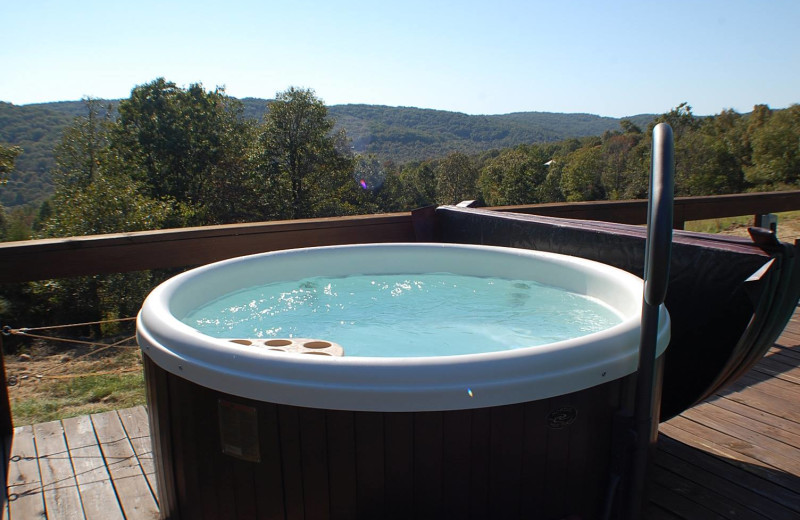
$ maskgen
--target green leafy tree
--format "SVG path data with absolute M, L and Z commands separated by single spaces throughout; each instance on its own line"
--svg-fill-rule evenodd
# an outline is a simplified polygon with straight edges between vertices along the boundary
M 333 133 L 334 121 L 329 118 L 323 101 L 317 98 L 313 90 L 291 87 L 286 91 L 278 93 L 275 100 L 269 103 L 261 135 L 262 156 L 261 166 L 265 187 L 266 212 L 270 217 L 291 219 L 338 214 L 346 214 L 352 211 L 359 183 L 353 176 L 353 159 L 349 151 L 349 145 L 343 132 Z
M 675 176 L 675 189 L 676 195 L 688 195 L 691 191 L 689 178 L 692 170 L 692 157 L 698 151 L 693 149 L 689 141 L 697 141 L 692 138 L 692 134 L 697 131 L 700 126 L 700 121 L 693 115 L 691 106 L 684 102 L 668 112 L 656 118 L 651 124 L 647 133 L 648 161 L 649 159 L 649 150 L 652 143 L 652 130 L 655 125 L 661 122 L 669 124 L 672 129 L 674 138 Z M 649 171 L 649 164 L 646 171 Z
M 5 237 L 0 234 L 1 239 L 8 241 L 17 241 L 28 240 L 32 238 L 32 225 L 35 218 L 35 209 L 30 206 L 17 206 L 6 211 Z M 0 222 L 0 229 L 4 225 Z
M 549 172 L 549 155 L 542 147 L 519 147 L 503 151 L 496 157 L 489 160 L 486 165 L 482 168 L 478 182 L 484 201 L 491 206 L 504 205 L 531 204 L 544 202 L 543 194 L 540 187 L 544 182 Z
M 764 117 L 754 131 L 751 138 L 752 148 L 752 166 L 746 169 L 746 179 L 760 189 L 773 189 L 791 186 L 795 188 L 800 181 L 800 105 L 793 105 L 787 109 L 773 112 L 769 117 Z
M 692 107 L 687 102 L 683 102 L 668 112 L 657 117 L 651 124 L 649 134 L 652 133 L 652 128 L 662 122 L 668 123 L 671 127 L 676 141 L 680 139 L 685 132 L 690 132 L 699 128 L 701 122 L 692 114 Z
M 109 105 L 104 105 L 98 100 L 88 98 L 84 100 L 87 111 L 85 116 L 75 117 L 71 125 L 66 128 L 54 149 L 55 166 L 51 173 L 55 184 L 61 189 L 77 192 L 89 186 L 93 181 L 108 160 L 109 148 L 109 135 L 114 125 L 113 108 Z
M 43 225 L 42 236 L 74 236 L 161 228 L 171 210 L 169 204 L 149 198 L 137 181 L 129 177 L 100 170 L 90 185 L 81 190 L 57 189 L 52 201 L 52 207 L 56 208 Z M 135 315 L 145 296 L 157 281 L 149 271 L 54 280 L 34 284 L 36 294 L 47 300 L 47 308 L 53 319 L 67 323 L 119 318 Z
M 7 147 L 0 144 L 0 185 L 7 183 L 8 176 L 14 168 L 15 161 L 18 155 L 20 155 L 22 151 L 19 147 L 13 146 Z
M 753 107 L 753 109 L 748 118 L 746 136 L 752 139 L 752 135 L 767 123 L 771 117 L 773 112 L 768 105 L 758 104 Z
M 604 167 L 601 177 L 601 183 L 608 198 L 613 200 L 617 200 L 623 197 L 626 190 L 627 178 L 629 167 L 629 159 L 634 148 L 642 139 L 642 132 L 632 124 L 628 125 L 622 124 L 625 133 L 610 133 L 603 138 L 601 147 Z M 626 119 L 621 123 L 630 123 Z
M 184 221 L 176 224 L 212 224 L 250 220 L 259 214 L 259 191 L 251 158 L 255 155 L 252 147 L 253 125 L 244 121 L 242 103 L 227 96 L 221 87 L 207 93 L 201 84 L 192 84 L 186 90 L 161 78 L 134 88 L 129 98 L 119 103 L 119 121 L 111 138 L 113 150 L 132 168 L 132 176 L 141 183 L 150 197 L 175 203 L 175 214 L 182 215 Z
M 409 178 L 414 196 L 412 200 L 413 207 L 421 207 L 434 204 L 436 196 L 436 173 L 431 161 L 426 161 L 417 167 L 412 169 Z
M 622 130 L 623 134 L 642 134 L 642 130 L 635 123 L 628 119 L 622 119 L 620 122 L 620 126 Z
M 744 179 L 743 164 L 749 160 L 750 152 L 743 135 L 745 128 L 741 116 L 732 111 L 724 111 L 718 115 L 704 119 L 698 129 L 685 133 L 676 147 L 680 150 L 682 159 L 681 184 L 677 193 L 688 196 L 711 195 L 741 192 L 744 188 Z
M 547 162 L 547 174 L 542 184 L 539 188 L 540 195 L 543 202 L 561 202 L 566 201 L 561 187 L 561 179 L 563 167 L 563 161 L 559 158 L 553 158 Z
M 15 158 L 23 151 L 18 147 L 7 147 L 0 144 L 0 188 L 8 181 L 8 175 L 14 170 Z M 0 240 L 6 240 L 7 229 L 9 225 L 5 211 L 2 205 L 0 205 Z
M 747 133 L 748 119 L 732 110 L 725 110 L 716 116 L 709 119 L 703 127 L 705 133 L 715 139 L 718 144 L 724 151 L 718 159 L 719 169 L 724 171 L 724 187 L 713 193 L 737 193 L 745 191 L 747 187 L 744 174 L 744 168 L 752 162 L 752 147 Z
M 353 177 L 356 181 L 355 201 L 358 212 L 364 214 L 377 213 L 384 207 L 387 197 L 392 195 L 392 180 L 396 177 L 388 173 L 393 163 L 380 161 L 377 157 L 371 154 L 357 155 L 354 162 L 354 172 Z
M 101 171 L 96 176 L 92 183 L 80 190 L 57 188 L 51 203 L 52 207 L 56 208 L 44 224 L 43 235 L 51 237 L 85 235 L 137 231 L 160 228 L 169 215 L 170 208 L 168 203 L 150 198 L 145 195 L 146 191 L 139 182 L 123 174 Z
M 19 316 L 19 308 L 25 307 L 22 305 L 14 305 L 15 301 L 19 303 L 23 300 L 19 284 L 15 287 L 0 287 L 0 318 L 7 320 L 15 318 Z M 18 147 L 0 145 L 0 189 L 8 181 L 8 177 L 15 167 L 15 160 L 23 151 Z M 28 237 L 20 237 L 15 231 L 15 226 L 14 219 L 7 216 L 4 207 L 0 204 L 0 241 L 24 239 Z
M 109 111 L 92 100 L 87 100 L 87 115 L 75 118 L 72 125 L 65 130 L 59 143 L 55 149 L 55 168 L 52 173 L 53 181 L 56 187 L 55 194 L 48 203 L 46 217 L 42 223 L 42 235 L 51 237 L 96 234 L 144 230 L 158 228 L 168 215 L 168 204 L 149 197 L 147 187 L 131 175 L 131 170 L 111 146 L 111 137 L 116 127 Z
M 460 152 L 452 152 L 440 162 L 435 171 L 436 183 L 436 201 L 442 204 L 456 204 L 462 201 L 478 199 L 479 193 L 477 185 L 479 171 L 469 156 Z
M 579 201 L 603 200 L 605 195 L 602 183 L 602 173 L 605 168 L 602 155 L 602 150 L 600 146 L 578 148 L 566 157 L 561 176 L 561 188 L 568 202 Z
M 96 105 L 90 103 L 91 110 L 87 116 L 76 118 L 72 126 L 68 128 L 56 149 L 56 168 L 52 175 L 57 190 L 48 204 L 42 206 L 40 235 L 44 237 L 58 237 L 158 229 L 170 213 L 170 203 L 148 197 L 146 187 L 128 173 L 127 167 L 110 146 L 110 137 L 114 123 L 107 117 L 97 117 Z M 61 279 L 31 284 L 34 293 L 44 302 L 41 306 L 51 314 L 51 319 L 66 322 L 92 321 L 134 315 L 153 282 L 151 274 L 146 272 Z
M 406 211 L 435 204 L 435 169 L 431 161 L 420 163 L 410 163 L 402 166 L 399 171 L 388 169 L 383 187 L 379 193 L 379 210 L 387 212 Z
M 367 190 L 376 190 L 381 188 L 386 181 L 387 174 L 385 165 L 374 155 L 370 154 L 366 155 L 360 155 L 356 156 L 354 175 L 362 189 Z

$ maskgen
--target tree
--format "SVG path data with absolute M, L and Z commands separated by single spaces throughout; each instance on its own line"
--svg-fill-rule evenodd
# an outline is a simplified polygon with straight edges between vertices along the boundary
M 342 195 L 351 196 L 358 187 L 357 180 L 353 178 L 353 159 L 349 153 L 346 137 L 343 132 L 333 133 L 334 121 L 327 117 L 327 109 L 322 101 L 316 97 L 313 90 L 292 87 L 276 95 L 276 99 L 268 104 L 268 112 L 262 129 L 261 138 L 262 153 L 261 168 L 266 190 L 267 213 L 274 218 L 295 219 L 336 213 L 336 203 Z M 349 207 L 339 207 L 346 213 Z
M 652 128 L 661 122 L 666 122 L 671 126 L 676 142 L 686 132 L 696 130 L 700 125 L 700 121 L 693 115 L 691 106 L 687 102 L 683 102 L 669 112 L 661 115 L 654 119 L 650 126 L 650 133 L 652 133 Z
M 634 123 L 630 120 L 626 119 L 622 119 L 620 122 L 620 126 L 624 134 L 642 134 L 642 130 Z
M 111 105 L 105 106 L 96 100 L 87 97 L 84 101 L 87 111 L 85 116 L 74 118 L 71 125 L 64 130 L 60 140 L 54 148 L 54 154 L 55 166 L 51 173 L 55 184 L 63 190 L 79 191 L 87 187 L 91 184 L 106 161 L 109 153 L 109 136 L 114 123 Z
M 4 184 L 7 180 L 8 174 L 14 170 L 15 159 L 23 151 L 18 147 L 14 146 L 8 147 L 0 145 L 0 185 Z
M 168 203 L 147 197 L 144 190 L 137 181 L 129 177 L 101 170 L 97 173 L 93 182 L 81 190 L 57 189 L 52 201 L 53 212 L 43 226 L 42 236 L 70 236 L 144 230 L 161 228 L 171 209 Z M 54 280 L 35 284 L 37 293 L 48 301 L 53 317 L 66 322 L 82 322 L 131 316 L 136 313 L 146 295 L 156 283 L 154 275 L 150 272 L 129 273 Z
M 758 126 L 751 136 L 752 150 L 752 166 L 746 169 L 747 180 L 759 187 L 773 189 L 785 186 L 796 186 L 800 181 L 800 105 L 795 104 L 785 110 L 776 111 Z
M 32 239 L 32 225 L 35 218 L 35 208 L 31 206 L 16 206 L 7 211 L 4 218 L 0 214 L 0 241 L 20 241 Z M 5 218 L 5 224 L 1 221 Z
M 14 170 L 15 158 L 23 151 L 18 147 L 7 147 L 0 145 L 0 187 L 8 181 L 8 175 Z M 0 241 L 5 240 L 7 236 L 9 223 L 4 209 L 2 205 L 0 205 Z
M 456 204 L 462 201 L 476 199 L 479 194 L 477 187 L 478 170 L 466 154 L 459 152 L 452 152 L 440 162 L 435 171 L 436 181 L 436 201 L 442 204 Z
M 353 177 L 356 181 L 355 200 L 355 208 L 359 213 L 366 214 L 378 212 L 385 203 L 385 197 L 392 192 L 391 182 L 393 178 L 386 170 L 393 167 L 392 163 L 386 163 L 381 161 L 375 156 L 371 154 L 364 155 L 360 154 L 355 157 Z
M 40 236 L 49 237 L 85 235 L 161 228 L 171 210 L 169 203 L 149 196 L 147 187 L 130 175 L 128 167 L 110 147 L 110 135 L 113 129 L 113 120 L 98 116 L 90 102 L 90 110 L 86 117 L 76 118 L 71 127 L 66 130 L 56 150 L 56 168 L 52 174 L 56 189 L 50 201 L 40 209 Z M 55 280 L 32 283 L 33 292 L 41 298 L 52 319 L 68 322 L 85 322 L 133 315 L 154 283 L 153 274 L 142 272 Z
M 744 188 L 744 180 L 743 165 L 750 160 L 750 149 L 743 135 L 746 129 L 741 116 L 730 109 L 713 117 L 705 118 L 697 130 L 685 133 L 676 148 L 680 152 L 681 162 L 679 194 L 688 196 L 711 195 L 741 192 Z
M 561 177 L 561 187 L 567 201 L 604 200 L 605 194 L 602 185 L 602 173 L 604 169 L 604 164 L 602 158 L 602 151 L 600 146 L 580 148 L 569 154 L 566 158 Z
M 604 170 L 601 175 L 601 182 L 608 197 L 613 200 L 621 199 L 625 191 L 629 164 L 630 151 L 640 142 L 643 136 L 639 128 L 631 125 L 621 125 L 626 129 L 624 134 L 615 133 L 603 139 L 602 148 L 602 153 L 604 165 Z M 630 122 L 624 119 L 621 124 Z
M 391 170 L 387 171 L 383 186 L 379 193 L 380 205 L 380 210 L 385 212 L 406 211 L 435 204 L 435 190 L 436 186 L 435 175 L 435 169 L 431 161 L 420 163 L 411 163 L 404 165 L 399 171 Z
M 486 165 L 482 168 L 478 182 L 483 198 L 487 204 L 492 206 L 501 205 L 532 204 L 544 201 L 540 189 L 548 174 L 548 163 L 550 159 L 547 153 L 540 147 L 519 147 L 506 150 L 496 157 L 489 160 Z
M 196 225 L 223 223 L 249 220 L 258 215 L 259 190 L 249 158 L 254 155 L 251 147 L 253 126 L 244 120 L 242 104 L 226 95 L 222 87 L 208 93 L 201 84 L 192 84 L 186 89 L 177 87 L 174 83 L 159 78 L 150 83 L 133 88 L 130 98 L 119 103 L 119 120 L 111 139 L 114 150 L 132 169 L 132 176 L 145 187 L 149 196 L 175 204 L 176 212 L 185 215 L 185 221 L 175 223 Z

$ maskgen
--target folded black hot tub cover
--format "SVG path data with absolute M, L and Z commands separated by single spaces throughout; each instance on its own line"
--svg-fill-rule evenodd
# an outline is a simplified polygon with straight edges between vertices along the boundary
M 680 231 L 674 231 L 669 286 L 665 303 L 671 315 L 672 340 L 666 354 L 661 409 L 661 421 L 669 419 L 728 385 L 749 370 L 773 344 L 791 317 L 800 296 L 800 269 L 797 265 L 799 246 L 781 243 L 770 233 L 753 230 L 753 239 Z M 434 219 L 416 226 L 433 234 L 424 238 L 450 242 L 505 246 L 566 254 L 603 262 L 642 277 L 646 230 L 644 226 L 538 216 L 449 206 L 436 208 Z

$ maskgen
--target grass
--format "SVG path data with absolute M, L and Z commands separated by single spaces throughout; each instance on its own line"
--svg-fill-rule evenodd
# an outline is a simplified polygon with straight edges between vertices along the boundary
M 715 233 L 732 234 L 742 236 L 747 236 L 747 228 L 753 226 L 753 216 L 749 215 L 747 216 L 721 218 L 697 221 L 686 222 L 685 229 L 691 231 L 696 231 L 710 233 Z M 777 234 L 780 240 L 790 243 L 797 239 L 800 239 L 800 211 L 791 211 L 776 213 L 778 218 L 777 229 Z
M 733 217 L 712 219 L 697 221 L 692 221 L 686 222 L 685 229 L 689 231 L 693 231 L 709 233 L 718 233 L 732 231 L 741 228 L 745 228 L 753 225 L 753 216 L 743 216 L 741 217 Z
M 55 346 L 41 345 L 25 356 L 6 356 L 6 372 L 16 383 L 8 389 L 15 426 L 37 423 L 135 406 L 146 402 L 140 351 L 130 348 L 118 349 L 114 352 L 105 351 L 94 356 L 89 349 L 77 349 L 65 350 Z
M 82 375 L 63 380 L 56 380 L 54 384 L 38 383 L 47 387 L 38 396 L 15 400 L 12 404 L 12 412 L 15 426 L 37 423 L 135 406 L 144 403 L 144 387 L 143 374 L 138 372 L 115 375 Z

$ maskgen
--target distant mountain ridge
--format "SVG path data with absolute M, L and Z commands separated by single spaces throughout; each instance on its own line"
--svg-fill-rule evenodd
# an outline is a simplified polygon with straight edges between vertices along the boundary
M 401 163 L 442 157 L 455 150 L 470 154 L 525 144 L 548 142 L 597 135 L 620 129 L 620 120 L 627 119 L 644 129 L 656 115 L 645 114 L 624 118 L 615 118 L 586 114 L 565 114 L 542 112 L 523 112 L 499 115 L 471 115 L 441 110 L 359 104 L 328 106 L 329 115 L 336 120 L 337 127 L 345 130 L 356 152 L 373 154 L 382 159 Z M 21 105 L 0 102 L 0 143 L 23 147 L 23 154 L 17 158 L 16 169 L 7 185 L 0 188 L 0 203 L 7 207 L 40 202 L 53 191 L 48 171 L 54 166 L 52 150 L 59 140 L 62 132 L 75 118 L 86 113 L 83 101 L 65 101 L 61 102 Z M 267 110 L 268 99 L 242 98 L 245 117 L 261 120 Z M 106 103 L 117 104 L 119 100 L 102 100 Z
M 453 151 L 473 153 L 525 144 L 559 141 L 566 139 L 600 135 L 607 131 L 619 130 L 621 119 L 628 119 L 644 129 L 656 115 L 644 114 L 623 118 L 614 118 L 582 113 L 570 114 L 542 112 L 522 112 L 498 115 L 469 115 L 463 113 L 421 108 L 358 104 L 330 105 L 327 112 L 337 122 L 337 128 L 344 128 L 356 152 L 374 154 L 382 159 L 389 159 L 400 163 L 444 156 Z M 245 116 L 259 119 L 264 116 L 268 100 L 244 97 Z

